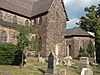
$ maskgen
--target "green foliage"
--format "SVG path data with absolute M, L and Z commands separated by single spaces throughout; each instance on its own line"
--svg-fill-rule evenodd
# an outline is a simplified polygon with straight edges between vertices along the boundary
M 90 55 L 90 57 L 94 57 L 94 54 L 95 48 L 92 42 L 91 43 L 91 39 L 90 42 L 89 42 L 87 51 Z
M 12 64 L 13 60 L 14 62 L 14 57 L 16 50 L 16 46 L 12 44 L 10 44 L 4 43 L 6 44 L 1 44 L 0 47 L 0 64 Z
M 97 5 L 99 6 L 96 6 L 92 5 L 91 7 L 87 7 L 85 8 L 86 16 L 82 16 L 80 19 L 79 23 L 76 24 L 78 24 L 80 28 L 84 29 L 86 31 L 90 31 L 95 33 L 95 42 L 96 52 L 97 62 L 100 63 L 100 48 L 99 50 L 100 46 L 100 4 Z
M 85 52 L 81 52 L 80 54 L 79 52 L 78 58 L 83 57 L 90 57 L 89 53 Z
M 17 37 L 17 45 L 19 46 L 17 46 L 19 50 L 20 50 L 24 51 L 28 46 L 29 48 L 30 42 L 28 36 L 29 36 L 28 32 L 29 34 L 30 30 L 28 30 L 28 28 L 24 26 L 20 26 L 20 28 L 19 26 L 17 30 L 18 32 L 18 33 L 16 37 Z
M 37 51 L 38 51 L 39 47 L 39 37 L 37 33 L 34 40 L 34 50 Z

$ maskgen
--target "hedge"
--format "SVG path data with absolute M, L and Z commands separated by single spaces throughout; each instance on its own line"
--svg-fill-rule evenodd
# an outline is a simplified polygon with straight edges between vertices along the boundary
M 21 51 L 17 50 L 16 45 L 8 43 L 4 43 L 6 44 L 1 44 L 0 47 L 0 64 L 5 65 L 18 65 L 21 61 Z

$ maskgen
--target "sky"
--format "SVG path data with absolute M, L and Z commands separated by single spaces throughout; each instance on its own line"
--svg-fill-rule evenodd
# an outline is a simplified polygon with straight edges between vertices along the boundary
M 67 27 L 68 29 L 78 26 L 74 23 L 78 22 L 81 16 L 85 16 L 84 8 L 86 7 L 90 7 L 92 5 L 96 5 L 100 3 L 100 0 L 64 0 L 64 2 L 66 10 L 68 17 L 69 20 L 71 20 L 67 22 Z

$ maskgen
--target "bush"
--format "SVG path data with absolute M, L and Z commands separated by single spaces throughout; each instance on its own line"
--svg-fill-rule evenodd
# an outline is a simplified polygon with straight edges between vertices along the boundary
M 90 57 L 94 57 L 94 54 L 95 48 L 91 40 L 89 41 L 91 42 L 89 42 L 87 51 L 90 55 Z
M 16 45 L 8 43 L 4 43 L 6 44 L 1 44 L 0 47 L 0 64 L 4 65 L 8 65 L 15 64 L 15 59 L 16 57 L 17 59 L 16 60 L 20 60 L 18 59 L 20 55 L 18 55 L 19 53 L 17 49 L 16 50 Z M 16 52 L 17 52 L 17 53 L 16 54 Z M 19 56 L 16 56 L 17 55 Z M 18 62 L 17 61 L 17 63 L 18 63 Z
M 78 58 L 83 57 L 90 57 L 89 53 L 85 52 L 81 52 L 80 54 L 79 52 Z

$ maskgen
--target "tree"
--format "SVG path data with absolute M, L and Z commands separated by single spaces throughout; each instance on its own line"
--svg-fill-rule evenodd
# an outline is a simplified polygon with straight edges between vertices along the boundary
M 89 41 L 87 52 L 89 53 L 90 57 L 94 57 L 94 54 L 95 48 L 91 40 L 90 39 L 90 43 Z
M 99 34 L 100 30 L 100 4 L 97 5 L 99 6 L 96 6 L 92 5 L 91 7 L 87 7 L 85 8 L 86 16 L 82 16 L 80 19 L 79 23 L 76 23 L 80 26 L 79 27 L 86 31 L 90 31 L 95 33 L 95 44 L 96 42 L 95 46 L 96 48 L 96 52 L 97 62 L 100 63 L 100 49 L 99 51 L 100 43 L 100 34 L 99 36 L 100 32 Z
M 37 31 L 32 28 L 28 27 L 29 26 L 24 26 L 20 25 L 17 29 L 17 33 L 16 38 L 17 36 L 17 49 L 21 51 L 22 56 L 21 67 L 23 64 L 23 60 L 24 60 L 26 56 L 25 55 L 25 51 L 27 51 L 30 47 L 31 41 L 30 43 L 29 37 L 29 33 L 33 33 L 32 32 L 36 33 Z

